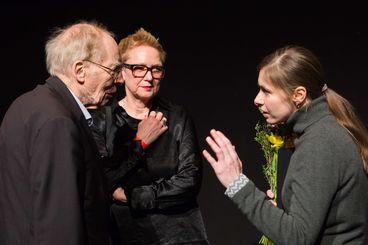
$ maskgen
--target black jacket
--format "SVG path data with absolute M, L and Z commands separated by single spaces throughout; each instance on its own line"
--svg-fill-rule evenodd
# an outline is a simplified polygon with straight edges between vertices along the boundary
M 115 190 L 117 186 L 122 186 L 128 199 L 128 204 L 117 202 L 112 205 L 112 211 L 120 229 L 118 233 L 123 244 L 163 244 L 184 242 L 203 241 L 207 240 L 202 217 L 196 199 L 200 189 L 202 174 L 202 159 L 200 154 L 195 130 L 193 122 L 184 108 L 159 98 L 154 100 L 152 110 L 161 111 L 167 119 L 169 129 L 154 142 L 143 152 L 139 145 L 134 139 L 139 121 L 129 116 L 122 107 L 117 107 L 110 111 L 114 111 L 113 121 L 115 121 L 116 130 L 108 126 L 110 132 L 115 132 L 114 140 L 109 139 L 104 131 L 105 139 L 108 143 L 105 149 L 101 143 L 101 155 L 107 155 L 111 161 L 106 166 L 106 176 L 109 180 L 111 191 Z M 100 129 L 107 128 L 99 123 L 102 117 L 92 112 L 94 120 Z

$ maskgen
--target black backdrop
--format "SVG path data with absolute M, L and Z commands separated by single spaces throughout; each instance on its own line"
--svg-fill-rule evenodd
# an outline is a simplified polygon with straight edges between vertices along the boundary
M 235 3 L 231 1 L 128 1 L 60 1 L 56 3 L 15 2 L 1 4 L 1 87 L 1 119 L 10 104 L 18 95 L 32 88 L 47 77 L 44 59 L 44 44 L 53 27 L 68 24 L 80 19 L 100 21 L 116 34 L 118 40 L 142 26 L 159 38 L 168 54 L 166 76 L 162 83 L 160 94 L 186 106 L 192 114 L 196 124 L 201 148 L 205 148 L 205 138 L 212 127 L 225 132 L 236 146 L 244 165 L 244 172 L 263 190 L 267 189 L 261 168 L 263 161 L 262 153 L 254 139 L 254 126 L 261 117 L 253 105 L 253 99 L 257 92 L 257 74 L 256 67 L 262 57 L 277 48 L 289 44 L 299 44 L 313 50 L 324 64 L 328 85 L 351 101 L 364 120 L 368 119 L 365 85 L 367 81 L 368 30 L 364 8 L 353 3 L 340 5 L 326 6 L 298 2 L 298 7 L 281 2 L 273 3 Z M 223 194 L 224 189 L 217 181 L 207 162 L 204 162 L 204 177 L 199 199 L 210 241 L 214 245 L 255 244 L 261 235 Z

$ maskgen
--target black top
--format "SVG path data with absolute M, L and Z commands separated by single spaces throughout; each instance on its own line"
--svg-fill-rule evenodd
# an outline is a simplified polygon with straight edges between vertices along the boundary
M 151 110 L 162 112 L 167 119 L 168 130 L 163 134 L 143 152 L 139 144 L 133 140 L 136 134 L 137 126 L 140 121 L 129 116 L 122 107 L 112 107 L 113 115 L 113 126 L 107 126 L 99 127 L 107 129 L 116 127 L 116 130 L 107 130 L 102 134 L 107 142 L 105 149 L 101 149 L 100 153 L 106 155 L 110 160 L 106 168 L 106 173 L 111 192 L 120 186 L 124 189 L 128 200 L 127 204 L 117 202 L 112 205 L 112 211 L 120 229 L 119 231 L 121 242 L 125 244 L 164 244 L 186 242 L 203 241 L 207 240 L 201 214 L 196 199 L 200 189 L 202 174 L 202 159 L 200 154 L 194 125 L 190 117 L 184 108 L 159 98 L 154 100 Z M 95 112 L 92 112 L 95 124 L 99 125 L 101 117 L 97 117 Z M 115 131 L 115 136 L 112 141 L 107 135 L 107 131 Z

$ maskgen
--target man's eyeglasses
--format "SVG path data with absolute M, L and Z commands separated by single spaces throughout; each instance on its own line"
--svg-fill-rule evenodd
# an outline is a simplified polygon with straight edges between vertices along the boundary
M 165 73 L 164 67 L 160 66 L 156 66 L 148 67 L 144 65 L 133 64 L 129 64 L 123 63 L 123 67 L 125 67 L 131 70 L 134 77 L 137 78 L 143 78 L 147 73 L 149 70 L 151 73 L 153 78 L 158 79 L 160 79 L 164 77 Z
M 123 64 L 119 64 L 115 66 L 116 67 L 112 69 L 103 65 L 100 64 L 92 61 L 90 60 L 83 60 L 89 62 L 96 65 L 102 69 L 106 72 L 112 77 L 114 81 L 116 81 L 123 66 Z

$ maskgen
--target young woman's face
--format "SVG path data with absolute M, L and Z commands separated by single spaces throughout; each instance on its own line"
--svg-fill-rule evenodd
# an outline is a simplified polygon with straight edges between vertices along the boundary
M 259 72 L 258 83 L 260 89 L 257 95 L 254 100 L 255 105 L 259 108 L 266 120 L 267 124 L 277 124 L 286 121 L 292 113 L 296 111 L 296 109 L 291 99 L 285 92 L 280 89 L 273 86 L 270 81 L 268 81 L 264 75 L 263 69 Z

